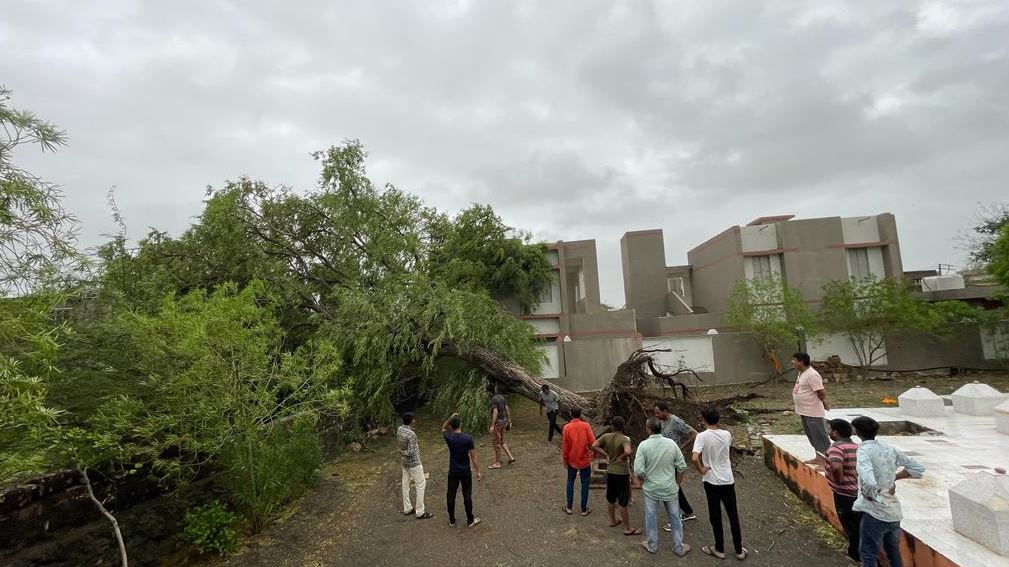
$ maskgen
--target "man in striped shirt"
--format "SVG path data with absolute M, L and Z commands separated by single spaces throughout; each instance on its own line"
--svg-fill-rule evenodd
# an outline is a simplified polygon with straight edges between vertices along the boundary
M 860 526 L 862 513 L 851 509 L 858 495 L 857 460 L 856 456 L 858 445 L 851 440 L 852 426 L 844 419 L 833 419 L 829 422 L 829 436 L 833 442 L 826 452 L 828 466 L 826 476 L 829 485 L 833 492 L 835 506 L 835 510 L 847 536 L 848 542 L 847 555 L 855 561 L 860 561 L 859 547 L 860 543 Z

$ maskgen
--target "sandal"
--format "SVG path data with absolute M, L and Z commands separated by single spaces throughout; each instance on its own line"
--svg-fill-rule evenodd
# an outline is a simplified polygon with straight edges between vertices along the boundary
M 641 528 L 634 528 L 633 530 L 629 532 L 625 531 L 623 533 L 624 536 L 628 536 L 641 535 L 642 531 Z
M 736 558 L 741 561 L 746 559 L 746 558 L 748 554 L 748 550 L 744 547 L 741 553 L 737 554 L 736 553 Z
M 717 551 L 714 547 L 710 546 L 704 546 L 700 549 L 703 553 L 719 559 L 725 559 L 727 556 L 723 553 Z
M 609 524 L 609 528 L 610 526 L 611 528 L 619 526 L 622 522 L 622 521 L 623 520 L 619 519 L 614 523 Z
M 488 467 L 489 469 L 494 470 L 500 469 L 503 467 L 498 463 L 497 463 L 489 466 Z
M 429 512 L 425 512 L 425 513 L 419 516 L 415 517 L 419 520 L 429 519 L 434 517 L 434 515 L 433 514 Z
M 511 458 L 511 459 L 507 461 L 507 464 L 512 464 L 516 462 L 516 460 L 515 458 Z
M 587 516 L 591 514 L 592 510 L 593 509 L 589 508 L 582 512 L 581 513 L 582 516 Z

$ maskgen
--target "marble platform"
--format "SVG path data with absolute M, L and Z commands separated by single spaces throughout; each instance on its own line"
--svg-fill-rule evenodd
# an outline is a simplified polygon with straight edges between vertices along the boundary
M 918 435 L 880 435 L 879 440 L 899 448 L 927 468 L 925 478 L 898 481 L 898 490 L 904 514 L 902 549 L 905 565 L 917 567 L 984 567 L 1009 566 L 1009 560 L 953 530 L 948 490 L 971 474 L 981 470 L 993 471 L 996 466 L 1009 467 L 1009 436 L 996 430 L 994 416 L 976 416 L 956 413 L 947 405 L 943 417 L 920 417 L 903 415 L 898 407 L 839 409 L 828 412 L 828 419 L 839 418 L 850 420 L 862 414 L 879 421 L 883 431 L 901 430 L 907 421 L 927 431 Z M 813 449 L 803 435 L 768 435 L 763 439 L 765 463 L 781 477 L 790 488 L 814 507 L 836 527 L 840 526 L 834 511 L 832 494 L 823 474 L 803 462 L 814 457 Z

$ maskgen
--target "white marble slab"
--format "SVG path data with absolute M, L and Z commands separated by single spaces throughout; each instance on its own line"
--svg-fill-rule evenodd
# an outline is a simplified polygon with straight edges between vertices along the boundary
M 996 466 L 1009 467 L 1009 438 L 996 430 L 994 416 L 975 416 L 953 412 L 953 407 L 946 407 L 944 417 L 923 417 L 902 415 L 899 408 L 860 408 L 830 410 L 827 419 L 840 418 L 850 420 L 862 414 L 881 422 L 913 422 L 936 433 L 920 435 L 879 436 L 879 440 L 899 448 L 927 468 L 925 478 L 904 480 L 897 483 L 904 516 L 902 526 L 904 530 L 936 551 L 964 567 L 982 567 L 1009 566 L 1009 559 L 954 531 L 948 494 L 949 489 L 980 470 L 993 471 Z M 768 435 L 771 442 L 801 460 L 813 459 L 815 453 L 805 437 L 800 435 Z

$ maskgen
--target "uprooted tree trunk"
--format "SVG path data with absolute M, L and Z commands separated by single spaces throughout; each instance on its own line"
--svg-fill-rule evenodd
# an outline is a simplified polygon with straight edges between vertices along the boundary
M 538 402 L 542 386 L 548 383 L 530 374 L 524 369 L 506 358 L 480 346 L 458 347 L 450 343 L 443 343 L 439 349 L 441 354 L 455 357 L 470 363 L 481 369 L 495 382 L 531 400 Z M 551 389 L 559 395 L 560 412 L 565 415 L 573 408 L 579 408 L 585 417 L 591 418 L 597 413 L 589 400 L 582 396 L 553 384 L 550 384 Z
M 667 370 L 655 360 L 654 352 L 669 352 L 669 349 L 652 349 L 642 348 L 633 352 L 627 360 L 619 365 L 610 384 L 600 393 L 598 404 L 598 416 L 600 421 L 608 424 L 613 417 L 622 417 L 625 421 L 625 433 L 633 439 L 638 441 L 648 436 L 646 421 L 651 416 L 655 403 L 660 400 L 670 401 L 665 392 L 666 388 L 671 388 L 674 400 L 678 388 L 685 403 L 688 394 L 687 385 L 680 379 L 685 375 L 701 380 L 692 369 Z M 690 419 L 683 410 L 673 407 L 674 413 L 685 419 Z
M 113 534 L 117 543 L 120 554 L 120 562 L 122 567 L 128 567 L 128 560 L 127 553 L 123 537 L 117 520 L 113 514 L 105 507 L 103 502 L 96 497 L 89 476 L 87 466 L 81 470 L 81 475 L 85 485 L 88 497 L 101 513 L 109 522 L 113 530 Z

